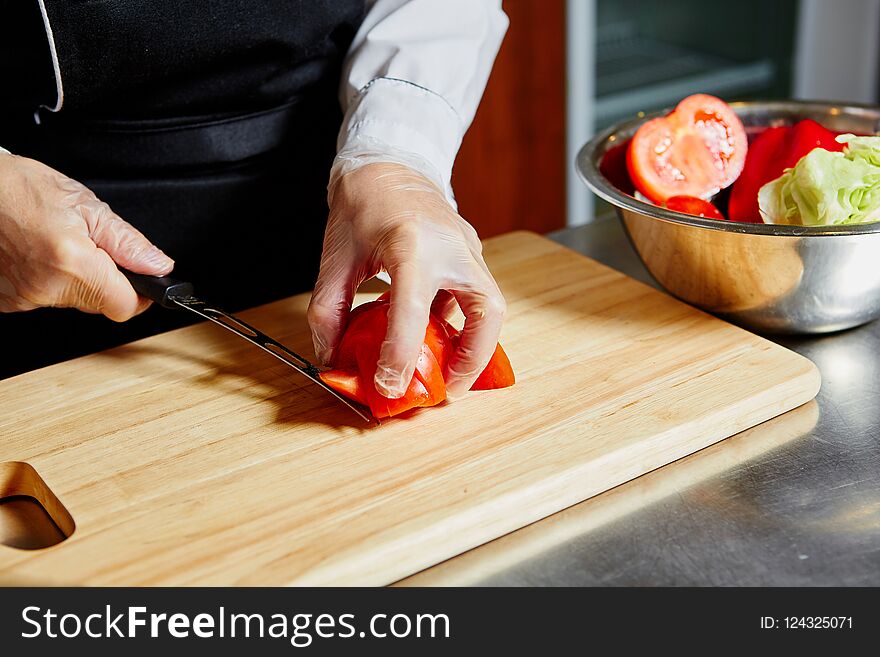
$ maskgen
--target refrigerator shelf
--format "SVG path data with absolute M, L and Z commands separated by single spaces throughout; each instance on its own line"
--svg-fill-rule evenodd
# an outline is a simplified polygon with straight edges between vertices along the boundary
M 776 71 L 774 63 L 768 59 L 760 59 L 748 62 L 739 62 L 641 36 L 626 24 L 605 26 L 599 31 L 597 43 L 595 120 L 597 129 L 642 111 L 649 112 L 674 105 L 682 98 L 693 93 L 702 92 L 727 97 L 759 90 L 773 83 Z

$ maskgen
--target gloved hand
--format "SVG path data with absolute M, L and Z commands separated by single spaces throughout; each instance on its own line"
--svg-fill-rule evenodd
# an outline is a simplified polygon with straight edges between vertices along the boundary
M 402 164 L 392 163 L 372 163 L 348 172 L 331 182 L 329 198 L 330 210 L 318 280 L 308 311 L 317 358 L 328 364 L 344 330 L 357 285 L 384 269 L 392 278 L 388 331 L 381 348 L 375 379 L 376 390 L 390 398 L 402 397 L 411 381 L 433 303 L 434 311 L 446 316 L 451 305 L 457 301 L 466 318 L 459 351 L 449 359 L 446 392 L 452 398 L 467 391 L 491 358 L 497 344 L 506 307 L 503 297 L 483 259 L 477 233 L 452 207 L 441 190 L 431 179 Z
M 143 274 L 164 275 L 171 271 L 174 262 L 134 228 L 115 214 L 85 186 L 34 160 L 3 153 L 0 157 L 0 312 L 28 310 L 43 306 L 74 307 L 86 312 L 103 314 L 115 321 L 124 321 L 146 309 L 150 302 L 138 296 L 115 264 Z

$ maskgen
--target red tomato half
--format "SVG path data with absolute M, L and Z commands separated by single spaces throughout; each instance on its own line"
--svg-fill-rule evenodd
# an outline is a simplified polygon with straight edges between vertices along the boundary
M 361 378 L 357 370 L 349 370 L 335 369 L 320 373 L 320 378 L 331 387 L 338 392 L 351 399 L 363 405 L 368 405 L 368 400 L 366 396 L 366 392 L 360 384 Z
M 381 299 L 359 306 L 350 314 L 347 328 L 334 355 L 334 369 L 322 373 L 321 378 L 329 385 L 342 394 L 369 406 L 374 416 L 380 418 L 398 415 L 416 407 L 436 405 L 446 399 L 444 373 L 439 361 L 444 363 L 449 350 L 449 339 L 443 326 L 435 318 L 431 318 L 414 375 L 405 394 L 397 399 L 386 398 L 377 391 L 373 382 L 382 342 L 387 331 L 389 300 Z
M 736 180 L 743 168 L 748 145 L 745 131 L 740 120 L 729 106 L 718 98 L 704 94 L 695 94 L 682 100 L 671 114 L 645 122 L 636 132 L 627 151 L 627 166 L 632 182 L 641 193 L 658 205 L 663 205 L 669 197 L 679 195 L 709 198 Z
M 509 387 L 515 384 L 515 375 L 507 355 L 499 343 L 483 371 L 469 390 L 488 390 Z M 446 320 L 442 319 L 440 321 L 445 328 L 450 338 L 452 351 L 457 350 L 460 342 L 460 332 Z
M 515 381 L 515 376 L 508 357 L 499 343 L 492 357 L 486 367 L 469 390 L 488 390 L 504 388 L 514 385 Z
M 379 354 L 387 329 L 390 300 L 384 295 L 377 300 L 358 307 L 350 314 L 347 328 L 334 355 L 333 369 L 321 373 L 322 380 L 343 395 L 368 406 L 375 417 L 380 418 L 395 416 L 414 408 L 432 406 L 446 400 L 446 367 L 450 356 L 457 347 L 460 337 L 458 331 L 443 319 L 431 315 L 413 377 L 405 394 L 399 399 L 387 399 L 376 390 L 374 380 Z M 514 385 L 514 375 L 508 358 L 499 344 L 492 358 L 471 390 L 483 390 Z
M 720 220 L 726 219 L 719 210 L 711 202 L 696 197 L 681 195 L 669 197 L 666 202 L 666 207 L 671 210 L 694 216 L 702 217 Z

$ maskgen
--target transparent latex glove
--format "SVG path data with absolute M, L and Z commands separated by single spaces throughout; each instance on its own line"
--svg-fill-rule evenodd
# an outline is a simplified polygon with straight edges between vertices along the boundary
M 382 395 L 393 398 L 403 396 L 412 377 L 433 304 L 435 312 L 447 317 L 456 302 L 466 317 L 459 351 L 451 356 L 447 372 L 447 394 L 453 398 L 467 391 L 491 358 L 498 340 L 506 307 L 502 294 L 483 260 L 477 231 L 453 210 L 440 188 L 423 175 L 406 166 L 394 163 L 372 163 L 338 177 L 330 187 L 330 212 L 317 284 L 308 312 L 317 357 L 328 364 L 344 330 L 358 284 L 385 269 L 392 278 L 388 330 L 380 352 L 374 385 Z
M 100 313 L 115 321 L 124 321 L 146 309 L 150 301 L 138 296 L 116 265 L 144 274 L 161 275 L 170 273 L 174 262 L 133 227 L 115 214 L 85 186 L 34 160 L 7 154 L 0 154 L 0 312 L 22 311 L 47 306 L 76 308 L 89 313 Z

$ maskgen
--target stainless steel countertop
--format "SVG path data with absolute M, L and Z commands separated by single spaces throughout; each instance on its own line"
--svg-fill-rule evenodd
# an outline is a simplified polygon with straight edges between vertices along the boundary
M 767 336 L 811 359 L 820 367 L 824 383 L 816 401 L 407 579 L 403 585 L 842 585 L 847 586 L 880 585 L 880 321 L 859 328 L 818 338 Z M 616 219 L 602 219 L 586 226 L 551 233 L 550 238 L 640 280 L 654 284 L 633 251 Z

